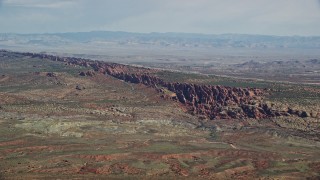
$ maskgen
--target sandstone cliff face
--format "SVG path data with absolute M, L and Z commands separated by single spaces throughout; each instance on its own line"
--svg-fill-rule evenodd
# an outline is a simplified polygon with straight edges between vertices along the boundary
M 42 54 L 24 53 L 24 55 L 56 61 L 60 61 L 70 65 L 77 65 L 87 67 L 92 67 L 95 71 L 112 76 L 121 80 L 132 83 L 138 83 L 153 87 L 157 89 L 161 93 L 163 88 L 167 89 L 175 94 L 174 96 L 166 97 L 178 101 L 187 108 L 189 112 L 195 115 L 200 115 L 211 119 L 248 118 L 257 118 L 255 119 L 281 116 L 286 116 L 293 115 L 301 117 L 306 117 L 308 113 L 298 113 L 289 108 L 286 110 L 279 110 L 273 109 L 271 105 L 263 102 L 264 90 L 253 88 L 239 88 L 223 86 L 200 85 L 175 82 L 166 82 L 158 77 L 151 75 L 152 72 L 156 72 L 157 70 L 146 68 L 129 66 L 115 63 L 109 63 L 78 58 L 68 58 Z M 87 74 L 83 73 L 81 74 L 85 75 Z

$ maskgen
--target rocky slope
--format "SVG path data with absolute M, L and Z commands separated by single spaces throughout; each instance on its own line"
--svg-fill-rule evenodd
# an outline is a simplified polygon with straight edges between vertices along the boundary
M 156 88 L 161 93 L 163 97 L 178 101 L 186 107 L 190 113 L 212 119 L 251 118 L 256 118 L 256 119 L 280 116 L 292 116 L 306 117 L 310 116 L 308 112 L 293 110 L 289 108 L 280 110 L 273 108 L 271 104 L 263 101 L 263 97 L 266 92 L 264 90 L 255 88 L 239 88 L 223 86 L 200 85 L 175 82 L 166 82 L 153 74 L 151 74 L 160 70 L 158 70 L 140 67 L 136 67 L 120 64 L 103 62 L 71 57 L 60 57 L 51 55 L 30 53 L 23 53 L 23 55 L 63 62 L 69 65 L 76 65 L 88 67 L 92 67 L 95 71 L 106 74 L 127 82 L 134 83 L 139 83 Z M 85 76 L 91 76 L 95 74 L 92 72 L 81 72 L 80 75 Z M 320 114 L 319 112 L 312 117 L 318 118 Z M 163 92 L 170 91 L 170 95 Z

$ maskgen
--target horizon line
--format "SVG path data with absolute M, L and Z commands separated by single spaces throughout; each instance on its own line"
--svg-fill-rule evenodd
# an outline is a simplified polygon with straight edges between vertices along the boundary
M 259 34 L 255 33 L 251 34 L 241 33 L 229 33 L 231 32 L 225 33 L 207 33 L 187 32 L 139 32 L 115 30 L 114 31 L 106 30 L 93 30 L 89 31 L 75 31 L 55 32 L 48 32 L 30 33 L 26 33 L 6 32 L 0 32 L 0 34 L 7 34 L 26 35 L 51 35 L 58 34 L 77 33 L 93 33 L 97 32 L 114 33 L 119 33 L 138 34 L 144 35 L 157 34 L 176 34 L 195 35 L 213 36 L 232 35 L 237 35 L 256 36 L 260 36 L 279 37 L 320 37 L 320 35 L 285 35 L 265 34 Z

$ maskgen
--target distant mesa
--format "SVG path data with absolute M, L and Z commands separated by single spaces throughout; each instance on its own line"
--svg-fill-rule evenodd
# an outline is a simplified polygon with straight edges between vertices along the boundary
M 59 45 L 68 43 L 73 46 L 74 44 L 90 42 L 94 43 L 105 42 L 110 42 L 124 46 L 129 46 L 133 44 L 143 46 L 145 45 L 157 47 L 173 47 L 214 48 L 230 48 L 263 49 L 287 49 L 291 48 L 308 49 L 316 49 L 320 48 L 320 37 L 318 36 L 311 37 L 295 36 L 279 36 L 257 35 L 235 34 L 222 34 L 218 35 L 210 34 L 182 33 L 137 33 L 123 32 L 101 31 L 95 31 L 91 32 L 77 32 L 42 34 L 28 34 L 0 33 L 0 39 L 4 45 L 11 45 L 7 42 L 14 43 L 19 43 L 23 40 L 27 45 L 37 45 L 46 46 Z

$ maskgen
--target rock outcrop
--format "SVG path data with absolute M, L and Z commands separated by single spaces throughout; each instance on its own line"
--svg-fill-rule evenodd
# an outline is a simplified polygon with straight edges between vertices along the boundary
M 90 76 L 91 77 L 96 75 L 94 71 L 90 70 L 86 72 L 83 72 L 83 71 L 78 74 L 81 76 Z
M 189 112 L 196 115 L 202 115 L 211 119 L 243 118 L 263 118 L 286 115 L 286 112 L 278 112 L 262 102 L 262 98 L 264 93 L 263 90 L 254 88 L 238 88 L 223 86 L 200 85 L 194 84 L 174 82 L 167 82 L 157 77 L 146 74 L 130 74 L 123 71 L 113 71 L 108 70 L 106 71 L 109 75 L 128 82 L 135 83 L 139 83 L 156 88 L 161 92 L 162 87 L 176 94 L 172 97 L 169 98 L 178 100 L 181 103 L 186 106 Z
M 23 53 L 25 55 L 37 58 L 46 59 L 63 62 L 68 65 L 76 65 L 93 68 L 97 72 L 109 75 L 124 81 L 137 84 L 139 83 L 156 88 L 158 91 L 163 93 L 163 89 L 165 89 L 172 92 L 169 98 L 178 101 L 187 108 L 190 113 L 203 116 L 211 119 L 246 118 L 257 118 L 255 119 L 282 116 L 288 116 L 292 115 L 302 117 L 307 117 L 312 116 L 306 112 L 301 112 L 288 108 L 288 110 L 281 110 L 273 109 L 272 105 L 264 102 L 263 101 L 264 90 L 255 88 L 239 88 L 223 86 L 200 85 L 187 83 L 171 82 L 167 82 L 151 73 L 159 71 L 158 70 L 140 67 L 137 67 L 120 64 L 97 61 L 86 59 L 70 57 L 61 57 L 43 54 Z M 94 72 L 81 72 L 80 75 L 86 76 L 90 76 L 94 74 Z
M 57 75 L 56 74 L 52 72 L 50 72 L 46 73 L 46 76 L 49 77 L 56 77 Z

